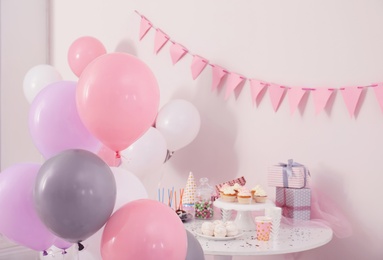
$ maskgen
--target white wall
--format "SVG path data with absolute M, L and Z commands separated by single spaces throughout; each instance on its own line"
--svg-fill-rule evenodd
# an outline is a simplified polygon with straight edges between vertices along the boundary
M 140 43 L 137 39 L 140 18 L 133 10 L 138 10 L 173 39 L 187 47 L 192 53 L 200 55 L 215 63 L 246 76 L 290 86 L 321 87 L 335 87 L 365 85 L 383 80 L 383 29 L 383 1 L 320 1 L 246 0 L 238 1 L 220 0 L 204 1 L 200 0 L 190 1 L 163 0 L 159 1 L 141 0 L 121 1 L 68 0 L 64 1 L 51 1 L 51 51 L 52 63 L 67 79 L 76 80 L 66 61 L 67 51 L 71 43 L 80 36 L 91 35 L 101 40 L 109 52 L 125 51 L 136 55 L 147 63 L 157 77 L 161 90 L 161 105 L 174 98 L 182 98 L 192 101 L 201 113 L 202 123 L 199 135 L 193 143 L 177 152 L 159 173 L 148 176 L 141 176 L 152 198 L 156 198 L 158 182 L 165 187 L 183 188 L 189 171 L 193 172 L 197 178 L 207 175 L 213 184 L 245 175 L 249 186 L 259 184 L 266 186 L 266 169 L 271 164 L 292 158 L 308 166 L 313 177 L 314 186 L 333 200 L 348 217 L 353 227 L 353 235 L 345 239 L 334 238 L 328 245 L 299 255 L 297 259 L 381 259 L 383 255 L 381 244 L 383 240 L 383 209 L 378 205 L 380 188 L 383 181 L 381 158 L 383 116 L 372 90 L 366 90 L 361 108 L 356 118 L 350 118 L 340 93 L 338 92 L 330 109 L 318 115 L 314 114 L 313 97 L 309 95 L 303 113 L 290 114 L 288 100 L 284 100 L 276 114 L 272 109 L 267 92 L 258 108 L 251 104 L 249 85 L 245 85 L 236 99 L 233 95 L 224 102 L 224 91 L 217 93 L 210 90 L 210 68 L 206 69 L 197 80 L 193 81 L 190 73 L 191 55 L 187 56 L 173 67 L 170 60 L 168 43 L 158 55 L 153 54 L 154 30 L 150 31 Z M 15 122 L 5 126 L 3 131 L 25 131 L 25 100 L 19 95 L 14 94 L 15 89 L 8 94 L 2 93 L 2 119 L 11 115 L 4 113 L 4 96 L 9 97 L 8 108 L 22 101 L 24 106 Z M 3 149 L 3 165 L 28 159 L 28 155 L 18 153 L 18 149 L 31 149 L 31 142 L 10 135 L 4 141 L 4 133 L 1 141 L 13 142 L 17 147 L 8 146 L 6 151 L 13 155 L 5 158 Z M 283 256 L 271 256 L 258 259 L 283 259 Z M 274 189 L 268 188 L 272 197 Z
M 47 22 L 47 9 L 46 0 L 37 0 L 33 1 L 23 0 L 1 0 L 1 106 L 1 169 L 6 168 L 16 163 L 30 161 L 41 162 L 41 157 L 34 146 L 29 133 L 28 124 L 28 116 L 29 104 L 23 93 L 23 80 L 25 75 L 30 68 L 39 64 L 47 63 L 48 59 Z

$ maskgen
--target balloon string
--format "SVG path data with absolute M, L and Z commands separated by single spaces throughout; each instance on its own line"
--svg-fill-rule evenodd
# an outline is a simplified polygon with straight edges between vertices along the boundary
M 81 251 L 85 248 L 84 247 L 79 241 L 78 243 L 78 250 Z

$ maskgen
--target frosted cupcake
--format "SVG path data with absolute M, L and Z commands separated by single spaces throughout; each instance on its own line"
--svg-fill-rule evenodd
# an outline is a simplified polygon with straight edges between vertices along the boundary
M 257 185 L 252 189 L 252 190 L 256 191 L 254 193 L 254 200 L 258 203 L 262 203 L 266 202 L 267 198 L 267 195 L 265 191 L 262 187 L 263 186 Z
M 221 188 L 221 192 L 220 196 L 223 201 L 230 202 L 235 202 L 235 201 L 237 198 L 237 193 L 234 189 L 233 186 L 227 186 L 222 189 Z
M 237 183 L 234 183 L 233 187 L 232 185 L 233 188 L 237 193 L 243 189 L 245 188 L 241 185 Z
M 243 204 L 250 204 L 252 201 L 252 196 L 251 192 L 247 189 L 244 189 L 244 188 L 240 190 L 237 195 L 238 203 Z

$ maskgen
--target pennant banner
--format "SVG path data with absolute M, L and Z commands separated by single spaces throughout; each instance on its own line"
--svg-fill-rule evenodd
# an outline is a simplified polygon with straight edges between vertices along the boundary
M 144 17 L 142 15 L 141 19 L 139 35 L 139 40 L 141 40 L 146 34 L 152 26 L 150 22 Z
M 288 96 L 290 107 L 290 111 L 293 115 L 300 102 L 302 98 L 306 92 L 306 89 L 301 88 L 297 87 L 293 87 L 288 89 Z
M 200 74 L 204 69 L 208 63 L 209 62 L 205 59 L 197 55 L 195 55 L 193 59 L 191 67 L 192 75 L 193 80 L 195 80 Z
M 152 27 L 156 30 L 154 46 L 154 51 L 156 55 L 169 40 L 173 43 L 170 48 L 170 54 L 173 65 L 177 63 L 181 58 L 188 54 L 193 56 L 191 67 L 193 81 L 197 78 L 208 64 L 212 67 L 212 83 L 211 87 L 212 91 L 216 90 L 223 82 L 223 78 L 227 77 L 226 81 L 226 87 L 225 100 L 227 100 L 235 89 L 240 85 L 246 83 L 247 78 L 239 74 L 231 72 L 216 64 L 210 64 L 208 60 L 196 54 L 190 53 L 189 50 L 180 44 L 175 42 L 159 28 L 154 27 L 152 23 L 145 17 L 136 11 L 141 17 L 139 36 L 140 41 Z M 268 89 L 270 100 L 275 113 L 284 99 L 285 89 L 287 91 L 291 115 L 295 112 L 305 94 L 309 91 L 313 91 L 313 97 L 315 109 L 315 113 L 317 114 L 324 110 L 331 96 L 338 89 L 324 87 L 318 88 L 314 88 L 300 87 L 302 88 L 284 86 L 255 79 L 248 79 L 250 86 L 252 104 L 258 104 L 263 96 L 264 90 Z M 360 96 L 363 90 L 368 87 L 374 87 L 376 97 L 383 113 L 383 83 L 362 86 L 348 87 L 338 88 L 341 92 L 348 111 L 352 118 L 359 103 Z
M 383 83 L 378 84 L 375 88 L 374 86 L 374 89 L 375 95 L 382 111 L 383 113 Z
M 348 88 L 344 88 L 340 89 L 345 103 L 347 107 L 349 113 L 352 118 L 354 116 L 356 107 L 357 107 L 360 96 L 363 89 L 362 87 L 346 87 Z
M 173 65 L 177 63 L 187 52 L 187 49 L 185 48 L 181 45 L 177 43 L 173 43 L 171 47 L 170 48 L 170 53 Z
M 257 101 L 258 97 L 260 94 L 265 88 L 265 87 L 267 84 L 259 80 L 254 79 L 250 79 L 250 87 L 252 98 L 253 104 L 257 104 Z
M 212 65 L 212 90 L 213 92 L 216 88 L 217 89 L 225 75 L 227 75 L 227 71 L 221 67 L 217 65 Z
M 161 30 L 157 29 L 156 31 L 154 47 L 154 52 L 157 54 L 159 51 L 165 44 L 169 39 L 169 37 L 164 33 Z
M 269 92 L 269 96 L 274 110 L 275 112 L 277 111 L 282 100 L 285 89 L 285 88 L 279 85 L 275 84 L 270 84 L 268 87 Z
M 226 89 L 225 100 L 227 100 L 231 94 L 235 89 L 238 86 L 243 82 L 245 78 L 242 76 L 238 74 L 234 73 L 230 73 L 228 76 Z
M 318 88 L 313 91 L 313 95 L 315 108 L 316 115 L 317 114 L 323 110 L 326 107 L 327 103 L 334 91 L 333 89 L 323 88 Z

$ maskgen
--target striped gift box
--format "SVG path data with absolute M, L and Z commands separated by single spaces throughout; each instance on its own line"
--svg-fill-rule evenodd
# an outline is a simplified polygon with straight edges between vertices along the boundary
M 268 182 L 268 186 L 275 187 L 298 188 L 303 188 L 308 186 L 309 180 L 309 171 L 303 166 L 297 166 L 291 167 L 292 171 L 290 175 L 284 170 L 285 166 L 274 165 L 276 166 L 270 166 L 268 170 L 268 174 L 267 178 Z M 286 178 L 286 181 L 283 179 Z

